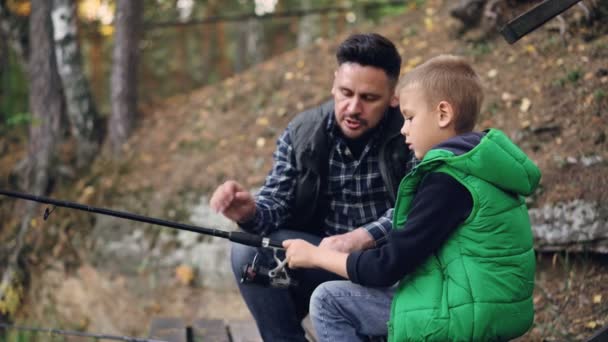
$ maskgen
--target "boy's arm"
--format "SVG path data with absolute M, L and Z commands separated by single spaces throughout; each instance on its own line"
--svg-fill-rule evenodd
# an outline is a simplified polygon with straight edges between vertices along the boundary
M 412 202 L 411 208 L 404 228 L 392 230 L 386 244 L 378 248 L 352 253 L 348 256 L 346 264 L 348 278 L 353 282 L 368 286 L 389 286 L 401 279 L 420 265 L 433 253 L 439 249 L 442 245 L 469 215 L 473 205 L 471 194 L 463 185 L 450 176 L 444 173 L 430 173 L 422 181 Z
M 334 273 L 348 279 L 348 275 L 346 269 L 346 261 L 349 253 L 339 252 L 331 249 L 315 246 L 303 240 L 296 239 L 294 240 L 287 240 L 283 241 L 283 245 L 286 249 L 286 258 L 290 268 L 321 268 Z
M 393 230 L 383 247 L 348 254 L 325 248 L 315 246 L 303 240 L 285 240 L 282 245 L 286 248 L 286 257 L 291 268 L 321 268 L 337 274 L 356 283 L 368 286 L 390 286 L 420 265 L 439 248 L 469 215 L 473 205 L 471 195 L 464 186 L 447 174 L 441 173 L 431 173 L 423 180 L 413 201 L 406 225 L 403 229 Z

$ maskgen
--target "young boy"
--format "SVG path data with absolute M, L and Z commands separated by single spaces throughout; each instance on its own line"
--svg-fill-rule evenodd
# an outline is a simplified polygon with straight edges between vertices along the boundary
M 316 289 L 311 299 L 310 313 L 319 341 L 355 341 L 367 336 L 388 335 L 389 341 L 469 341 L 508 340 L 524 334 L 532 324 L 534 312 L 532 298 L 534 283 L 535 261 L 531 229 L 524 197 L 532 193 L 540 181 L 540 172 L 533 162 L 500 131 L 493 129 L 482 132 L 472 132 L 480 109 L 483 93 L 478 76 L 461 57 L 443 55 L 431 59 L 406 74 L 400 82 L 398 90 L 401 111 L 405 119 L 401 132 L 407 144 L 421 162 L 401 181 L 393 216 L 393 229 L 386 243 L 375 248 L 348 254 L 314 246 L 301 240 L 288 240 L 283 243 L 290 268 L 323 268 L 351 280 L 325 283 Z

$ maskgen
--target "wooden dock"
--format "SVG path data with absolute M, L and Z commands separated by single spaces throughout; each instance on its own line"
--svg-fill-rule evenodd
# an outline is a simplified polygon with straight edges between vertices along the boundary
M 157 317 L 152 320 L 149 330 L 149 338 L 169 342 L 261 342 L 263 341 L 259 333 L 255 322 L 251 320 L 234 320 L 226 321 L 218 319 L 201 319 L 189 321 L 180 318 L 170 317 Z M 312 342 L 316 341 L 311 323 L 308 317 L 303 322 L 303 327 L 306 332 L 307 339 Z
M 225 321 L 217 319 L 194 320 L 190 322 L 179 318 L 169 317 L 157 317 L 151 322 L 149 332 L 149 339 L 156 339 L 168 342 L 238 342 L 263 342 L 254 321 Z

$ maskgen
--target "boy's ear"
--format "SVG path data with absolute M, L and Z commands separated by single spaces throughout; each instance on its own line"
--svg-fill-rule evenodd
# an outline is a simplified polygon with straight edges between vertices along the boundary
M 452 106 L 449 102 L 445 101 L 441 101 L 437 106 L 438 116 L 438 123 L 440 128 L 446 128 L 453 124 L 455 119 L 455 114 Z
M 397 94 L 398 93 L 394 93 L 391 98 L 390 100 L 390 104 L 388 104 L 392 107 L 399 107 L 399 98 Z

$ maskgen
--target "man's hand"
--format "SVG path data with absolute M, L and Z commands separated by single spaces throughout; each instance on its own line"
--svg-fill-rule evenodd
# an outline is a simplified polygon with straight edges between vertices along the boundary
M 218 187 L 213 194 L 210 200 L 210 205 L 212 209 L 223 214 L 223 215 L 232 220 L 238 222 L 245 222 L 253 218 L 256 210 L 255 201 L 251 193 L 238 183 L 230 179 Z
M 350 232 L 338 235 L 327 237 L 322 240 L 319 247 L 330 249 L 341 252 L 349 253 L 370 248 L 374 246 L 375 242 L 371 235 L 363 228 L 359 228 Z

